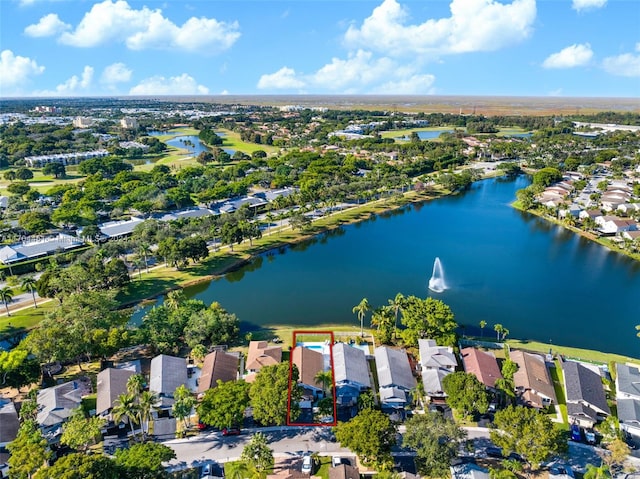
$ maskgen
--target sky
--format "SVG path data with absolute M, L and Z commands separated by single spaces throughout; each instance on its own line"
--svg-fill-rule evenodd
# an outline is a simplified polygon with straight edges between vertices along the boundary
M 368 94 L 618 97 L 640 98 L 640 0 L 163 0 L 0 0 L 0 97 L 50 97 L 152 95 Z

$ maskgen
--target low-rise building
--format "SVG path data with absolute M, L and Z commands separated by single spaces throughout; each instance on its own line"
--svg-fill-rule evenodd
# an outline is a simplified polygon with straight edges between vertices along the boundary
M 611 414 L 606 398 L 604 388 L 600 374 L 590 367 L 574 361 L 563 361 L 562 365 L 566 395 L 567 412 L 570 422 L 587 428 L 591 428 L 598 422 Z
M 539 355 L 517 350 L 510 352 L 510 359 L 518 365 L 518 369 L 514 375 L 514 383 L 518 397 L 524 404 L 539 409 L 543 409 L 557 403 L 554 387 L 544 358 Z
M 336 390 L 336 401 L 339 406 L 353 406 L 356 402 L 361 392 L 371 388 L 371 383 L 368 364 L 364 350 L 349 345 L 345 343 L 338 343 L 333 346 L 334 378 Z
M 412 371 L 406 351 L 385 346 L 379 346 L 374 350 L 378 379 L 380 399 L 382 408 L 402 409 L 412 401 L 409 392 L 416 387 L 417 383 Z
M 622 364 L 616 363 L 616 389 L 617 411 L 620 424 L 620 429 L 640 439 L 640 367 L 626 364 Z
M 198 393 L 201 394 L 205 392 L 209 389 L 217 386 L 218 381 L 225 382 L 238 380 L 238 373 L 239 357 L 237 353 L 228 353 L 222 350 L 218 350 L 210 353 L 205 357 L 198 386 Z
M 42 429 L 45 436 L 50 440 L 52 440 L 61 433 L 61 426 L 71 415 L 74 409 L 82 406 L 82 398 L 92 393 L 91 382 L 88 378 L 81 378 L 76 380 L 39 390 L 37 396 L 38 411 L 37 416 L 37 421 Z
M 498 379 L 502 379 L 502 375 L 495 356 L 489 352 L 485 352 L 475 348 L 468 347 L 461 350 L 460 354 L 463 362 L 464 368 L 467 373 L 474 374 L 480 382 L 490 389 L 495 389 L 495 384 Z
M 34 236 L 29 239 L 0 248 L 0 262 L 6 265 L 10 265 L 29 260 L 50 255 L 62 251 L 68 251 L 83 246 L 85 242 L 81 239 L 73 236 L 61 233 L 55 236 Z
M 105 416 L 110 414 L 111 410 L 114 406 L 118 396 L 127 392 L 127 382 L 129 378 L 135 374 L 135 371 L 128 369 L 105 368 L 97 376 L 97 389 L 96 412 L 97 415 Z
M 434 340 L 428 339 L 419 339 L 420 363 L 422 372 L 423 386 L 425 394 L 432 400 L 444 399 L 446 396 L 443 389 L 442 382 L 445 376 L 454 372 L 457 365 L 457 361 L 453 352 L 452 348 L 438 346 Z
M 188 384 L 187 366 L 186 359 L 162 354 L 153 358 L 150 367 L 150 373 L 149 390 L 155 393 L 159 396 L 160 402 L 159 407 L 166 409 L 170 409 L 174 402 L 173 394 L 179 386 Z

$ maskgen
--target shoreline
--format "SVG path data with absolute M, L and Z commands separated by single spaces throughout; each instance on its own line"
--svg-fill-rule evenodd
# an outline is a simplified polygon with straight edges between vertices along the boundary
M 620 248 L 609 242 L 607 242 L 596 235 L 592 233 L 585 231 L 580 228 L 566 224 L 559 220 L 535 209 L 526 210 L 520 206 L 518 199 L 509 204 L 512 208 L 525 213 L 529 213 L 543 220 L 559 226 L 601 246 L 607 249 L 611 252 L 623 255 L 632 260 L 636 261 L 640 261 L 640 254 L 635 253 L 635 254 Z

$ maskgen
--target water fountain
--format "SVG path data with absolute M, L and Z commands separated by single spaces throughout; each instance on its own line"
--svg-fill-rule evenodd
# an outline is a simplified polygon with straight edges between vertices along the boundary
M 432 275 L 429 281 L 428 285 L 428 289 L 436 293 L 440 293 L 447 289 L 447 286 L 445 282 L 443 269 L 439 257 L 436 257 L 434 262 Z

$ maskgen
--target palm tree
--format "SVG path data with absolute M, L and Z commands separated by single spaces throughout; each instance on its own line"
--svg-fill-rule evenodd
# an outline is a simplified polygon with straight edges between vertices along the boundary
M 483 337 L 483 331 L 486 326 L 486 321 L 482 320 L 479 323 L 479 324 L 481 331 L 481 340 Z
M 398 319 L 399 313 L 402 309 L 405 303 L 405 297 L 401 293 L 397 293 L 394 299 L 389 301 L 389 306 L 393 309 L 395 316 L 394 339 L 397 339 L 397 335 Z
M 371 308 L 367 299 L 368 298 L 363 298 L 360 303 L 352 308 L 352 312 L 357 315 L 360 322 L 361 330 L 361 337 L 363 337 L 363 321 L 365 316 L 367 312 L 371 310 Z
M 317 383 L 322 383 L 323 391 L 326 395 L 328 391 L 328 386 L 332 384 L 332 374 L 330 369 L 326 371 L 320 371 L 316 374 L 314 378 Z
M 5 287 L 0 289 L 0 299 L 4 304 L 7 312 L 7 316 L 11 316 L 9 311 L 8 304 L 8 303 L 12 301 L 14 295 L 12 289 L 9 287 Z
M 26 276 L 28 277 L 23 278 L 21 282 L 21 287 L 25 292 L 28 291 L 32 294 L 33 301 L 34 303 L 34 307 L 37 308 L 37 303 L 35 298 L 36 282 L 37 282 L 35 278 L 30 276 Z
M 144 388 L 144 382 L 145 382 L 143 374 L 134 374 L 128 378 L 126 386 L 127 388 L 127 392 L 137 398 Z
M 177 290 L 173 290 L 169 292 L 166 296 L 164 303 L 168 308 L 176 310 L 184 298 L 184 295 L 182 289 Z
M 136 402 L 136 397 L 130 393 L 124 393 L 119 395 L 111 412 L 113 420 L 117 425 L 123 418 L 126 418 L 130 426 L 132 434 L 134 434 L 134 427 L 133 423 L 138 411 L 138 405 Z
M 499 324 L 494 325 L 494 330 L 497 334 L 497 341 L 500 341 L 500 336 L 504 329 L 503 325 L 498 323 Z
M 137 250 L 138 250 L 138 254 L 142 256 L 144 259 L 144 263 L 146 268 L 146 272 L 149 273 L 148 262 L 148 255 L 151 251 L 150 246 L 146 243 L 141 243 L 140 245 L 139 243 Z
M 247 479 L 252 477 L 256 473 L 251 466 L 246 461 L 240 460 L 228 462 L 225 466 L 226 477 L 229 479 Z
M 143 435 L 143 441 L 145 440 L 149 430 L 149 424 L 152 418 L 152 412 L 156 408 L 159 400 L 158 395 L 150 391 L 143 391 L 138 398 L 138 415 Z

